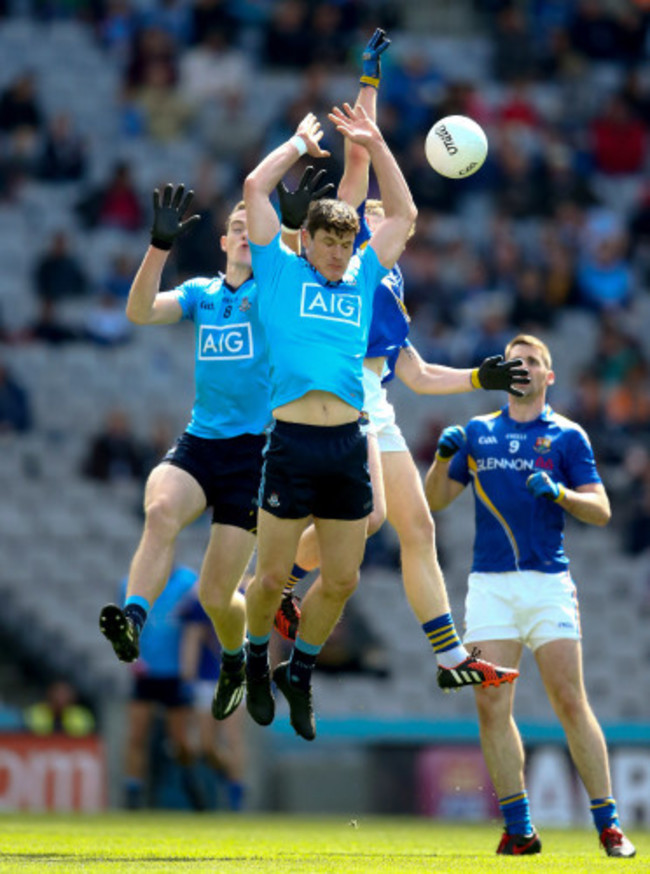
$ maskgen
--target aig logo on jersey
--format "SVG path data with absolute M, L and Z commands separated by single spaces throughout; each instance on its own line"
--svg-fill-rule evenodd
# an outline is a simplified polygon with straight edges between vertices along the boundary
M 352 294 L 338 292 L 314 283 L 304 283 L 302 288 L 301 311 L 301 316 L 348 323 L 355 326 L 359 326 L 361 317 L 361 296 Z
M 250 323 L 240 323 L 224 326 L 201 325 L 199 332 L 199 345 L 198 356 L 199 360 L 233 360 L 248 359 L 253 357 L 253 343 Z

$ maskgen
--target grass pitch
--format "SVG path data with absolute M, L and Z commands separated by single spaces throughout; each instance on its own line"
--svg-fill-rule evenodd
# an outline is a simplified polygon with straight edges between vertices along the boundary
M 7 814 L 0 816 L 0 872 L 10 874 L 21 872 L 53 872 L 57 874 L 137 872 L 141 874 L 247 874 L 251 872 L 294 874 L 429 874 L 482 874 L 512 867 L 519 872 L 537 871 L 589 874 L 621 865 L 627 872 L 650 872 L 650 832 L 630 832 L 639 854 L 632 860 L 608 859 L 599 848 L 594 830 L 542 830 L 543 854 L 512 859 L 494 855 L 501 825 L 456 825 L 408 817 L 347 819 L 211 814 L 183 814 L 158 812 L 85 816 Z

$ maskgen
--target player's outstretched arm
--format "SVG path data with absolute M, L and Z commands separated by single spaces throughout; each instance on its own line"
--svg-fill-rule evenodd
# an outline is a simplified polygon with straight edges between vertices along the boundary
M 270 199 L 271 194 L 287 171 L 305 153 L 315 158 L 329 157 L 329 152 L 321 149 L 320 144 L 323 134 L 320 124 L 313 113 L 309 113 L 299 124 L 295 135 L 268 155 L 247 177 L 244 184 L 244 200 L 246 205 L 248 234 L 250 240 L 257 245 L 267 245 L 275 236 L 279 229 L 279 221 Z
M 450 479 L 448 475 L 449 462 L 466 440 L 465 429 L 456 425 L 445 428 L 440 436 L 434 460 L 426 474 L 424 484 L 425 493 L 429 506 L 432 511 L 442 510 L 460 495 L 465 486 L 456 480 Z
M 407 387 L 419 394 L 443 395 L 465 393 L 478 389 L 508 391 L 521 397 L 522 392 L 516 386 L 529 383 L 530 379 L 521 359 L 504 362 L 502 355 L 485 359 L 479 367 L 471 369 L 454 368 L 425 362 L 415 348 L 410 344 L 401 350 L 396 362 L 395 369 L 396 374 Z
M 417 217 L 417 210 L 407 184 L 399 167 L 376 124 L 371 120 L 361 106 L 352 107 L 346 103 L 342 108 L 334 107 L 329 117 L 340 133 L 352 142 L 361 145 L 367 149 L 376 175 L 385 216 L 384 220 L 374 233 L 369 244 L 374 250 L 381 264 L 390 269 L 395 265 L 404 248 L 412 226 Z
M 154 216 L 151 231 L 151 244 L 147 251 L 132 283 L 126 305 L 126 313 L 129 320 L 137 324 L 169 324 L 180 320 L 183 312 L 174 294 L 167 292 L 159 292 L 160 284 L 165 263 L 174 241 L 201 219 L 198 214 L 183 220 L 193 198 L 192 190 L 186 193 L 183 184 L 175 187 L 170 183 L 166 185 L 161 198 L 159 190 L 155 189 L 153 195 L 153 208 Z
M 390 42 L 383 29 L 377 28 L 362 53 L 362 74 L 360 80 L 360 87 L 355 106 L 362 106 L 370 119 L 376 122 L 377 96 L 381 78 L 381 55 L 388 49 Z M 338 187 L 338 197 L 356 208 L 366 199 L 368 190 L 370 158 L 366 149 L 346 139 L 344 145 L 344 172 Z

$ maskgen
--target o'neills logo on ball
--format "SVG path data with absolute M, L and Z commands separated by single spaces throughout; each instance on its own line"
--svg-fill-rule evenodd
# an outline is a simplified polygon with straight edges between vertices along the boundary
M 441 125 L 435 129 L 436 135 L 440 138 L 443 143 L 448 154 L 453 155 L 457 154 L 458 149 L 454 143 L 452 136 L 444 125 Z

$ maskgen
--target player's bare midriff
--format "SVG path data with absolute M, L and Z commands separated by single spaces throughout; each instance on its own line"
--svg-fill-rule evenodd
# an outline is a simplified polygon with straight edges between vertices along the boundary
M 364 359 L 363 366 L 370 370 L 378 376 L 382 375 L 386 359 L 383 355 L 378 357 L 369 357 Z
M 294 401 L 276 408 L 273 412 L 274 418 L 281 421 L 327 427 L 333 427 L 357 421 L 359 417 L 359 411 L 332 393 L 327 391 L 313 390 Z

